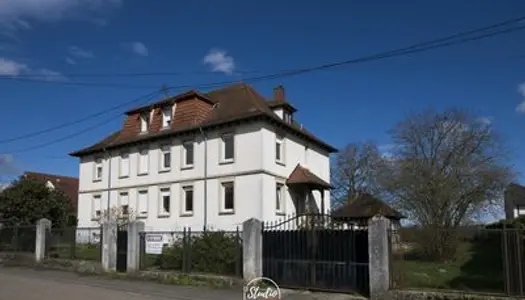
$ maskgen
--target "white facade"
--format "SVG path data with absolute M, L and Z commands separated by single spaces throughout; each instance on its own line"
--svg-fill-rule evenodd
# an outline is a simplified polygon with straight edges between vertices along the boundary
M 127 206 L 136 218 L 144 220 L 147 231 L 176 231 L 188 226 L 193 230 L 201 230 L 205 225 L 210 228 L 225 230 L 234 230 L 250 217 L 269 222 L 297 212 L 297 206 L 285 182 L 298 163 L 327 182 L 330 178 L 329 153 L 291 134 L 276 134 L 275 128 L 263 122 L 253 122 L 227 130 L 206 132 L 207 140 L 203 135 L 187 138 L 176 137 L 124 149 L 115 150 L 81 158 L 78 209 L 79 227 L 89 227 L 98 225 L 96 220 L 108 206 L 108 188 L 110 193 L 109 208 Z M 225 147 L 222 138 L 224 134 L 233 134 L 234 160 L 224 161 Z M 186 165 L 187 149 L 191 149 L 193 141 L 193 165 Z M 276 142 L 278 141 L 282 150 L 281 160 L 276 160 Z M 330 196 L 327 190 L 324 199 L 324 208 L 330 208 Z M 322 198 L 319 192 L 312 192 L 318 208 Z M 277 186 L 281 189 L 282 203 L 277 204 Z M 229 202 L 231 190 L 230 184 L 233 188 L 233 204 Z M 169 164 L 162 161 L 167 157 Z M 108 183 L 109 172 L 112 178 Z

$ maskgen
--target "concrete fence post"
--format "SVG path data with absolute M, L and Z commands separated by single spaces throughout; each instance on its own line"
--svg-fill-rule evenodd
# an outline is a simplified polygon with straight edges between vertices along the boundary
M 262 259 L 262 221 L 252 218 L 243 223 L 242 235 L 243 243 L 243 275 L 245 282 L 249 282 L 255 278 L 263 276 Z
M 373 217 L 368 222 L 369 273 L 369 287 L 370 299 L 387 299 L 387 294 L 390 287 L 390 267 L 389 238 L 390 220 L 383 217 Z
M 116 271 L 117 249 L 117 231 L 118 227 L 117 222 L 113 220 L 105 221 L 102 225 L 102 261 L 102 266 L 105 271 Z
M 128 243 L 127 248 L 127 272 L 132 273 L 140 270 L 140 246 L 141 248 L 140 241 L 140 233 L 144 231 L 145 226 L 144 222 L 138 221 L 133 221 L 128 223 L 127 234 L 128 235 L 127 242 Z
M 51 229 L 52 224 L 50 220 L 44 218 L 37 221 L 36 230 L 35 259 L 36 263 L 41 261 L 45 258 L 46 246 L 46 240 L 47 234 Z M 47 241 L 48 244 L 51 241 Z

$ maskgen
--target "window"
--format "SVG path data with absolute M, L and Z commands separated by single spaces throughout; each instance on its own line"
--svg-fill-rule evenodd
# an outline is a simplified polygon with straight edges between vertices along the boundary
M 141 217 L 146 217 L 148 213 L 148 191 L 146 190 L 139 190 L 138 193 L 138 202 L 136 207 L 138 208 L 138 216 Z
M 284 213 L 284 203 L 285 199 L 284 194 L 284 185 L 281 183 L 277 183 L 276 186 L 276 212 L 279 213 Z
M 147 149 L 142 149 L 139 151 L 138 166 L 138 175 L 144 175 L 148 173 L 149 165 L 149 150 Z
M 92 200 L 92 219 L 98 219 L 101 217 L 102 213 L 101 207 L 102 205 L 101 195 L 93 195 Z
M 122 153 L 120 157 L 120 163 L 119 170 L 120 174 L 118 175 L 122 178 L 123 177 L 128 177 L 129 175 L 129 165 L 130 167 L 129 153 Z
M 141 125 L 140 130 L 141 133 L 146 133 L 148 132 L 149 120 L 149 114 L 147 113 L 142 113 L 140 117 L 141 121 Z
M 222 158 L 223 162 L 232 162 L 234 159 L 234 135 L 231 133 L 226 134 L 222 135 Z
M 121 192 L 119 195 L 119 199 L 121 211 L 122 216 L 126 216 L 129 215 L 129 196 L 128 192 Z
M 186 167 L 192 167 L 194 162 L 194 142 L 192 141 L 187 141 L 183 143 L 183 166 Z
M 160 170 L 162 171 L 166 171 L 170 169 L 171 167 L 171 147 L 169 146 L 165 146 L 161 147 L 161 163 Z
M 284 163 L 284 136 L 283 136 L 280 134 L 276 134 L 276 155 L 275 157 L 277 162 L 282 163 Z
M 284 111 L 283 114 L 283 118 L 286 123 L 291 124 L 293 122 L 293 118 L 291 113 Z
M 162 121 L 162 127 L 165 128 L 171 127 L 170 126 L 172 119 L 172 108 L 173 107 L 169 106 L 162 109 L 163 118 Z
M 191 214 L 193 213 L 194 205 L 194 193 L 193 186 L 187 186 L 183 187 L 183 214 Z
M 94 180 L 94 181 L 98 181 L 102 180 L 103 172 L 103 162 L 101 158 L 99 158 L 95 160 Z
M 167 216 L 170 214 L 171 196 L 170 188 L 161 188 L 160 191 L 159 215 L 162 216 Z
M 234 183 L 232 182 L 225 182 L 221 184 L 222 186 L 222 206 L 221 208 L 223 212 L 233 212 L 234 210 Z

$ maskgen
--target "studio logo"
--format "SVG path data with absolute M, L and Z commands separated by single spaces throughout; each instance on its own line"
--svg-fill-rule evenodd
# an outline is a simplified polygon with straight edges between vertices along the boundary
M 281 300 L 281 292 L 279 286 L 272 279 L 265 277 L 259 277 L 254 279 L 253 279 L 245 285 L 243 292 L 243 300 Z

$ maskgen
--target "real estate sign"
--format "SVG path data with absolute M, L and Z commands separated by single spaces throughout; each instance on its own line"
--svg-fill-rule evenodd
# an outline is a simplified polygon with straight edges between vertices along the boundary
M 145 249 L 147 254 L 161 254 L 162 252 L 163 247 L 164 243 L 163 235 L 161 234 L 147 234 L 145 238 L 146 242 L 146 249 Z

